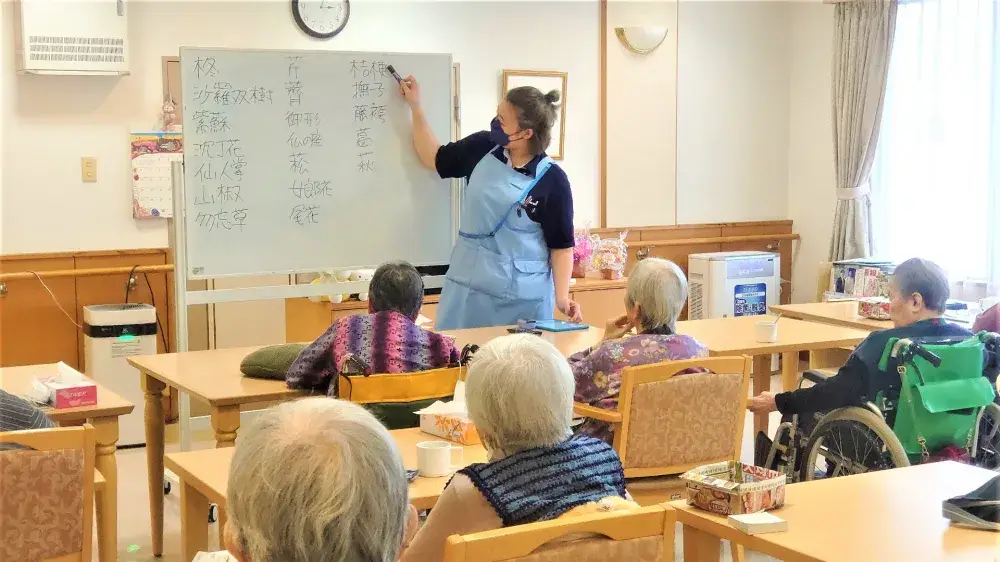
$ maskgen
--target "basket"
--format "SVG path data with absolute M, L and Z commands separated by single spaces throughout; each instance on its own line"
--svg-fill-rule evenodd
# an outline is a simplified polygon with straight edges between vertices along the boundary
M 774 509 L 784 504 L 786 476 L 779 472 L 734 461 L 728 461 L 701 466 L 684 473 L 680 478 L 686 482 L 687 503 L 704 510 L 721 515 L 743 514 L 754 513 Z

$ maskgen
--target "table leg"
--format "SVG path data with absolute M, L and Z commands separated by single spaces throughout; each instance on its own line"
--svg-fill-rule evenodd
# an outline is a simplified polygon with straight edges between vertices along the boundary
M 239 405 L 230 405 L 228 406 L 217 406 L 212 408 L 211 421 L 216 440 L 216 448 L 230 447 L 234 446 L 240 424 L 240 410 Z
M 166 385 L 150 375 L 142 373 L 142 386 L 144 393 L 144 422 L 146 441 L 147 469 L 152 545 L 153 556 L 161 556 L 163 552 L 164 508 L 164 455 L 165 423 L 162 395 Z
M 226 511 L 222 506 L 218 506 L 218 523 L 219 545 L 219 550 L 226 550 L 225 541 L 225 530 L 227 519 Z
M 754 396 L 758 395 L 763 392 L 770 390 L 771 372 L 771 355 L 758 355 L 753 357 L 753 392 Z M 765 413 L 758 413 L 754 415 L 754 439 L 756 439 L 756 434 L 760 432 L 768 432 L 768 415 Z
M 709 533 L 688 525 L 683 525 L 683 547 L 684 555 L 683 560 L 686 562 L 718 562 L 720 559 L 721 547 L 721 542 L 719 538 L 714 536 Z
M 796 389 L 798 385 L 799 365 L 799 352 L 787 352 L 782 354 L 782 392 L 788 392 Z
M 209 501 L 203 494 L 183 480 L 180 485 L 182 560 L 193 560 L 195 555 L 200 551 L 208 551 L 208 518 Z
M 115 562 L 117 558 L 117 479 L 116 444 L 119 438 L 119 428 L 117 415 L 107 418 L 97 418 L 91 421 L 95 428 L 96 453 L 95 464 L 97 469 L 107 482 L 103 491 L 98 494 L 96 503 L 99 556 L 100 562 Z

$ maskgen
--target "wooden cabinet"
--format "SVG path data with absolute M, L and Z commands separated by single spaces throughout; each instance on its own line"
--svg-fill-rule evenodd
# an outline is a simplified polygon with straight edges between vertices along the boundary
M 306 342 L 314 340 L 326 330 L 333 321 L 346 316 L 367 312 L 367 302 L 349 301 L 341 303 L 314 303 L 304 298 L 286 300 L 286 342 Z M 596 326 L 603 326 L 608 318 L 622 314 L 624 309 L 624 294 L 625 280 L 609 281 L 594 279 L 579 279 L 571 288 L 571 297 L 581 304 L 585 316 L 584 321 Z M 429 295 L 426 299 L 420 313 L 431 320 L 435 320 L 439 299 L 439 295 Z M 555 317 L 565 319 L 558 311 Z

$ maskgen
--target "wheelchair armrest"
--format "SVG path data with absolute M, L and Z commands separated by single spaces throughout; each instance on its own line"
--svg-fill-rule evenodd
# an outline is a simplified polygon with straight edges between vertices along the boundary
M 814 370 L 808 370 L 803 373 L 803 378 L 814 383 L 818 384 L 824 382 L 834 375 L 828 375 L 822 372 Z

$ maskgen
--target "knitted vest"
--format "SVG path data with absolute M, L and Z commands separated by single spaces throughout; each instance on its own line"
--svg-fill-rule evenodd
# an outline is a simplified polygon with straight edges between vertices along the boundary
M 508 526 L 553 519 L 575 507 L 610 496 L 625 498 L 625 481 L 622 464 L 616 452 L 606 442 L 587 436 L 574 436 L 557 445 L 526 450 L 493 462 L 473 464 L 458 471 L 469 478 L 501 518 L 504 526 Z

